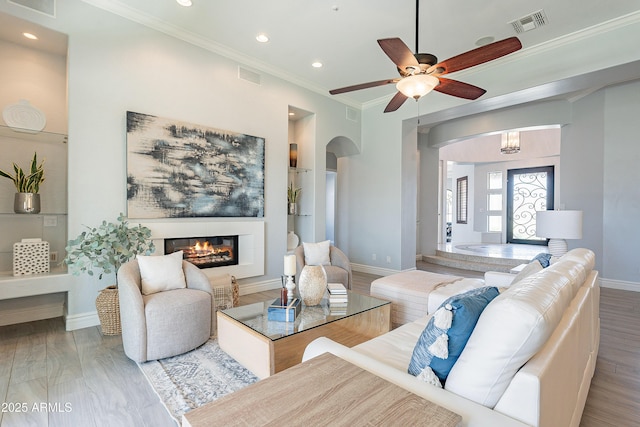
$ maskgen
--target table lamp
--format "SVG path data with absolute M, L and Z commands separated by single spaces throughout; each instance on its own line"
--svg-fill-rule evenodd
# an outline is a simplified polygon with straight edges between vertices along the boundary
M 565 239 L 582 239 L 583 212 L 575 210 L 546 210 L 546 211 L 536 211 L 536 236 L 541 237 L 549 238 L 548 246 L 550 254 L 555 257 L 559 257 L 563 255 L 567 252 L 567 243 Z

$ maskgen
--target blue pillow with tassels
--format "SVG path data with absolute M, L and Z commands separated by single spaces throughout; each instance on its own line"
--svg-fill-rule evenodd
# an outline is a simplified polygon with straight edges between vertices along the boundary
M 550 258 L 551 260 L 552 255 L 548 253 L 540 253 L 534 257 L 531 261 L 532 262 L 537 260 L 541 265 L 544 269 L 545 268 L 549 267 L 550 263 Z
M 409 373 L 435 385 L 439 385 L 433 375 L 443 384 L 453 366 L 462 352 L 483 310 L 500 293 L 496 287 L 483 287 L 474 289 L 447 299 L 434 314 L 423 331 L 414 348 L 411 360 L 408 369 Z

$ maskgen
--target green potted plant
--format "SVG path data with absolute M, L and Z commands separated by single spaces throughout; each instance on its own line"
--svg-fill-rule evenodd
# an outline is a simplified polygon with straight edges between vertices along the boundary
M 121 265 L 134 258 L 137 254 L 148 255 L 154 252 L 155 247 L 151 239 L 151 230 L 141 225 L 130 226 L 121 212 L 116 223 L 104 221 L 97 227 L 93 228 L 89 227 L 75 239 L 69 240 L 66 249 L 67 255 L 64 261 L 75 276 L 84 273 L 93 276 L 97 270 L 101 280 L 104 274 L 116 273 Z M 103 334 L 108 335 L 116 335 L 121 333 L 117 283 L 116 277 L 116 284 L 109 286 L 101 291 L 96 300 L 96 305 Z
M 293 183 L 294 182 L 290 182 L 287 192 L 288 202 L 288 215 L 297 215 L 297 201 L 301 193 L 301 188 L 294 188 Z
M 14 202 L 14 211 L 17 213 L 29 213 L 36 214 L 40 212 L 40 204 L 39 185 L 45 181 L 43 165 L 44 159 L 39 165 L 37 161 L 37 153 L 34 153 L 29 169 L 26 173 L 20 166 L 13 162 L 14 176 L 8 173 L 0 170 L 0 176 L 7 178 L 13 181 L 16 191 Z

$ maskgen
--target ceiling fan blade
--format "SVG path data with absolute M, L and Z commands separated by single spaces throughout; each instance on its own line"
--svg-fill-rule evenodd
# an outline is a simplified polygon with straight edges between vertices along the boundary
M 330 94 L 334 95 L 363 89 L 380 86 L 393 83 L 395 83 L 400 79 L 387 79 L 383 80 L 365 83 L 350 86 L 332 90 L 329 91 Z
M 455 80 L 439 77 L 440 83 L 433 90 L 446 94 L 470 100 L 474 100 L 486 93 L 486 90 L 473 85 Z
M 429 73 L 437 70 L 441 74 L 446 74 L 472 67 L 501 57 L 516 51 L 522 48 L 521 43 L 517 37 L 513 37 L 491 43 L 486 45 L 461 54 L 441 62 L 429 68 Z
M 397 92 L 391 100 L 386 107 L 384 111 L 386 113 L 395 111 L 409 98 L 400 92 Z
M 386 39 L 382 39 L 378 40 L 379 45 L 385 53 L 394 63 L 399 68 L 404 71 L 409 66 L 419 68 L 419 64 L 413 53 L 401 39 L 397 38 L 390 38 Z

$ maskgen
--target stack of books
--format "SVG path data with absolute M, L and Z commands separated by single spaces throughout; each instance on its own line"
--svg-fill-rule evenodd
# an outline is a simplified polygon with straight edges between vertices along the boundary
M 340 283 L 328 283 L 327 287 L 329 295 L 329 302 L 330 314 L 335 315 L 346 314 L 346 311 L 348 303 L 348 297 L 346 288 Z

